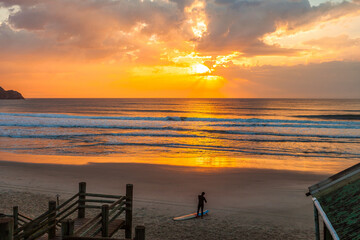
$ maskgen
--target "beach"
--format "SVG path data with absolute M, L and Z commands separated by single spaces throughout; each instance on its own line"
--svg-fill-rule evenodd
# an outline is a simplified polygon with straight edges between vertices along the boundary
M 217 169 L 145 164 L 119 163 L 97 163 L 82 165 L 38 164 L 1 161 L 0 166 L 0 212 L 10 213 L 12 206 L 18 205 L 21 213 L 34 217 L 47 209 L 47 201 L 55 199 L 56 194 L 60 194 L 60 201 L 65 200 L 78 191 L 78 182 L 85 181 L 89 192 L 113 194 L 124 194 L 126 183 L 134 183 L 134 213 L 133 226 L 142 225 L 146 226 L 146 239 L 308 239 L 314 237 L 312 200 L 306 197 L 307 187 L 327 177 L 323 174 L 305 172 L 263 169 L 229 168 Z M 177 222 L 171 218 L 194 212 L 196 208 L 196 200 L 201 191 L 205 191 L 208 202 L 205 208 L 210 210 L 209 215 L 203 218 Z

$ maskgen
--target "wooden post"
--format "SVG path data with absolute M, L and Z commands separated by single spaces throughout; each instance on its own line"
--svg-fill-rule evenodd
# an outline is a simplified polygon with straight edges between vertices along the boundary
M 68 219 L 68 234 L 69 236 L 73 236 L 74 234 L 75 228 L 75 224 L 74 220 L 70 219 Z
M 60 195 L 58 194 L 56 194 L 56 198 L 57 206 L 61 205 L 60 204 L 60 200 L 59 199 Z
M 145 227 L 143 226 L 136 226 L 135 229 L 135 240 L 145 240 Z
M 62 238 L 68 237 L 69 236 L 73 236 L 74 232 L 74 220 L 70 219 L 66 219 L 68 220 L 62 222 L 61 225 L 61 229 L 62 235 L 61 233 Z
M 33 226 L 33 222 L 29 222 L 25 224 L 24 227 L 24 231 L 23 229 L 24 235 L 24 239 L 27 239 L 31 234 L 31 230 Z
M 49 209 L 48 222 L 48 226 L 51 227 L 48 231 L 48 239 L 51 239 L 55 237 L 56 235 L 56 201 L 49 201 Z
M 315 205 L 315 204 L 313 205 L 314 209 L 314 213 L 315 229 L 315 235 L 316 239 L 315 237 L 316 240 L 320 240 L 320 233 L 319 220 L 319 216 L 318 211 Z
M 127 238 L 131 239 L 132 237 L 132 217 L 133 199 L 133 185 L 131 184 L 127 184 L 126 187 L 126 202 L 125 221 L 125 238 Z
M 13 219 L 8 217 L 1 217 L 0 220 L 0 239 L 3 240 L 13 240 Z
M 109 235 L 109 205 L 102 205 L 102 227 L 101 229 L 102 233 L 102 237 L 108 237 Z
M 14 230 L 15 230 L 17 229 L 19 224 L 18 223 L 18 206 L 14 206 L 13 208 L 13 212 L 14 226 Z
M 85 206 L 84 208 L 85 202 L 86 186 L 86 182 L 80 182 L 79 185 L 79 192 L 78 209 L 78 218 L 85 218 Z
M 62 221 L 61 224 L 61 239 L 63 239 L 65 237 L 69 236 L 68 233 L 68 224 L 67 219 L 66 221 Z

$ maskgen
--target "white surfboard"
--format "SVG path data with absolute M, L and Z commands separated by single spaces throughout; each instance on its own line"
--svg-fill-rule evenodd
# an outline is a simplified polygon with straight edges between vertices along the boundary
M 197 213 L 194 213 L 190 214 L 178 217 L 173 218 L 174 221 L 188 220 L 189 219 L 195 218 L 197 217 Z M 203 213 L 204 216 L 207 215 L 207 214 L 209 211 L 210 210 L 205 210 Z M 198 214 L 201 215 L 201 213 Z

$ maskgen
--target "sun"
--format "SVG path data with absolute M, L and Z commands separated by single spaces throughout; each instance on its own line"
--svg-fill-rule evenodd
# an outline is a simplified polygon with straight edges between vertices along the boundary
M 193 64 L 191 67 L 191 72 L 194 74 L 199 74 L 210 73 L 211 71 L 208 67 L 202 64 L 197 63 L 199 64 Z

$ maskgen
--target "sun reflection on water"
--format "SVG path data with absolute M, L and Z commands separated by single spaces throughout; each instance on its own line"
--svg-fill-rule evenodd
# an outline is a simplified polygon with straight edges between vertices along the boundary
M 3 161 L 50 164 L 75 165 L 85 165 L 91 163 L 118 163 L 151 164 L 167 166 L 180 166 L 185 168 L 178 168 L 182 171 L 210 171 L 235 168 L 254 169 L 266 169 L 281 170 L 300 171 L 318 173 L 332 174 L 351 166 L 358 162 L 350 161 L 346 164 L 335 161 L 331 161 L 314 163 L 314 161 L 299 158 L 298 160 L 289 161 L 286 159 L 258 159 L 249 157 L 239 158 L 235 159 L 231 157 L 216 156 L 192 157 L 183 157 L 185 158 L 173 157 L 170 162 L 168 157 L 162 156 L 150 158 L 138 158 L 135 156 L 113 155 L 105 156 L 70 156 L 48 155 L 17 154 L 13 153 L 1 152 L 2 160 Z

